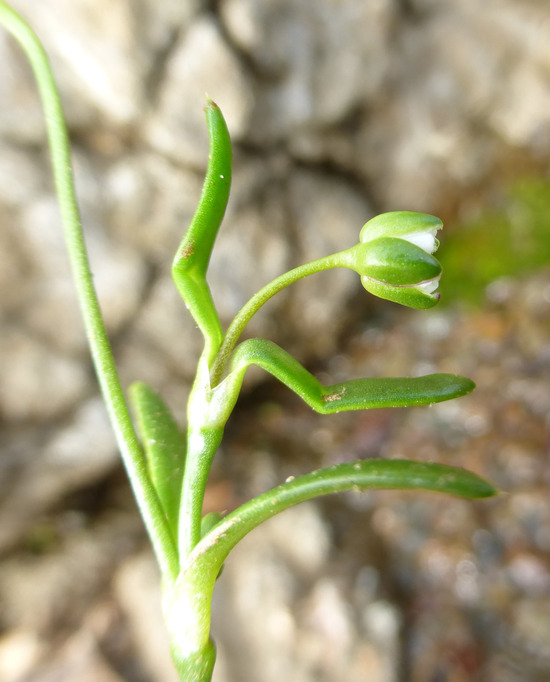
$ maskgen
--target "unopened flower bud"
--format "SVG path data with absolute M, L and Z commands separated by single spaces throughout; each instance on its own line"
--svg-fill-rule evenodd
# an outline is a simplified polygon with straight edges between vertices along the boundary
M 431 254 L 440 246 L 435 234 L 442 226 L 442 222 L 436 217 L 426 214 L 403 211 L 380 214 L 365 224 L 360 235 L 360 243 L 345 253 L 349 254 L 348 265 L 360 274 L 363 286 L 371 293 L 381 298 L 393 301 L 414 308 L 430 308 L 438 302 L 440 296 L 436 292 L 441 274 L 441 265 Z

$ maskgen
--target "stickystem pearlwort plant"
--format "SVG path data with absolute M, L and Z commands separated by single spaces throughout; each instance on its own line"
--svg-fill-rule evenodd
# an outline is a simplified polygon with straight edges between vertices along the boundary
M 346 268 L 357 272 L 368 293 L 420 310 L 436 305 L 441 267 L 433 255 L 439 244 L 435 236 L 443 224 L 435 216 L 405 211 L 386 213 L 371 219 L 361 230 L 358 244 L 287 271 L 252 296 L 224 331 L 207 279 L 208 264 L 229 197 L 232 157 L 230 137 L 220 109 L 209 99 L 205 110 L 210 142 L 209 162 L 199 205 L 172 263 L 174 283 L 205 340 L 188 403 L 186 428 L 182 431 L 159 395 L 145 383 L 134 383 L 129 390 L 136 430 L 119 380 L 91 276 L 72 177 L 69 140 L 58 93 L 46 54 L 31 28 L 6 2 L 0 0 L 0 22 L 19 41 L 32 65 L 43 102 L 55 181 L 71 264 L 90 348 L 102 391 L 136 500 L 152 543 L 163 578 L 163 607 L 171 641 L 173 659 L 181 680 L 210 681 L 215 661 L 215 648 L 209 631 L 212 592 L 225 560 L 241 539 L 264 521 L 298 503 L 323 495 L 353 489 L 426 489 L 473 499 L 495 495 L 494 487 L 471 472 L 441 464 L 399 460 L 357 460 L 299 476 L 261 494 L 226 515 L 218 513 L 202 514 L 204 494 L 211 465 L 221 441 L 226 423 L 234 407 L 247 369 L 254 364 L 277 378 L 320 414 L 388 407 L 427 405 L 468 394 L 475 385 L 461 375 L 437 374 L 411 378 L 360 378 L 325 386 L 285 350 L 265 338 L 241 338 L 251 317 L 275 294 L 300 279 L 332 268 Z

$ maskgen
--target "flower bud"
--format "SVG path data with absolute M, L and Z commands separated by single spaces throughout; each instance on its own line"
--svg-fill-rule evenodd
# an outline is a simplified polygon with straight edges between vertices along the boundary
M 360 274 L 363 286 L 371 293 L 381 298 L 393 301 L 409 307 L 421 309 L 431 307 L 437 303 L 440 295 L 436 292 L 441 274 L 441 265 L 431 254 L 440 246 L 435 236 L 443 223 L 434 216 L 415 212 L 399 211 L 379 215 L 365 224 L 360 235 L 360 243 L 347 252 L 349 256 L 348 265 Z
M 439 242 L 436 238 L 436 234 L 443 226 L 442 220 L 432 215 L 409 211 L 396 211 L 381 214 L 368 221 L 363 227 L 360 234 L 360 243 L 366 243 L 384 237 L 399 238 L 415 244 L 429 254 L 433 254 L 439 246 Z

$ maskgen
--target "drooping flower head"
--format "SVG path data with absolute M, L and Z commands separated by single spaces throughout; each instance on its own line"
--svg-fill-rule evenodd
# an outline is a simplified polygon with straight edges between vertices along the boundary
M 438 302 L 439 298 L 437 291 L 441 274 L 441 265 L 432 255 L 440 245 L 435 235 L 443 225 L 440 219 L 432 215 L 406 211 L 398 211 L 381 214 L 366 223 L 360 232 L 360 244 L 355 247 L 354 262 L 353 268 L 360 274 L 363 286 L 371 293 L 381 298 L 393 301 L 414 308 L 430 308 Z

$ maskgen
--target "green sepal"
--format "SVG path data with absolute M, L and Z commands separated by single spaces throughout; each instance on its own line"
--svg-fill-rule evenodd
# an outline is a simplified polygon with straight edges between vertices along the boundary
M 177 540 L 178 518 L 182 482 L 185 465 L 186 441 L 185 434 L 181 432 L 169 409 L 159 395 L 143 382 L 135 382 L 130 386 L 129 395 L 135 414 L 138 431 L 142 442 L 151 479 L 174 537 Z
M 435 374 L 418 377 L 402 378 L 370 378 L 356 379 L 332 385 L 324 386 L 292 356 L 283 349 L 269 340 L 256 338 L 242 342 L 236 349 L 232 357 L 229 375 L 226 380 L 233 394 L 237 394 L 247 368 L 251 365 L 256 365 L 273 375 L 298 395 L 314 410 L 323 414 L 328 414 L 351 410 L 428 405 L 465 395 L 475 388 L 474 382 L 463 376 L 451 374 Z
M 420 286 L 391 286 L 374 280 L 367 277 L 361 277 L 361 282 L 364 288 L 370 293 L 380 298 L 406 306 L 415 309 L 427 309 L 431 308 L 437 304 L 440 298 L 439 293 L 432 294 L 428 292 Z
M 410 236 L 428 231 L 434 234 L 444 226 L 440 218 L 433 215 L 410 211 L 393 211 L 377 215 L 366 223 L 363 227 L 360 233 L 360 242 L 366 242 L 381 238 L 388 237 L 405 238 Z
M 479 499 L 493 496 L 498 493 L 497 489 L 487 481 L 472 472 L 442 464 L 399 460 L 370 459 L 340 464 L 297 477 L 254 498 L 227 515 L 195 548 L 189 558 L 189 562 L 204 562 L 204 570 L 215 573 L 225 560 L 228 554 L 243 537 L 269 518 L 297 504 L 323 495 L 351 490 L 358 491 L 373 489 L 400 489 L 405 490 L 420 489 L 449 494 L 468 499 Z
M 355 246 L 357 265 L 356 271 L 361 275 L 392 286 L 415 285 L 439 277 L 441 273 L 441 266 L 435 258 L 418 246 L 404 239 L 392 238 L 381 238 Z

